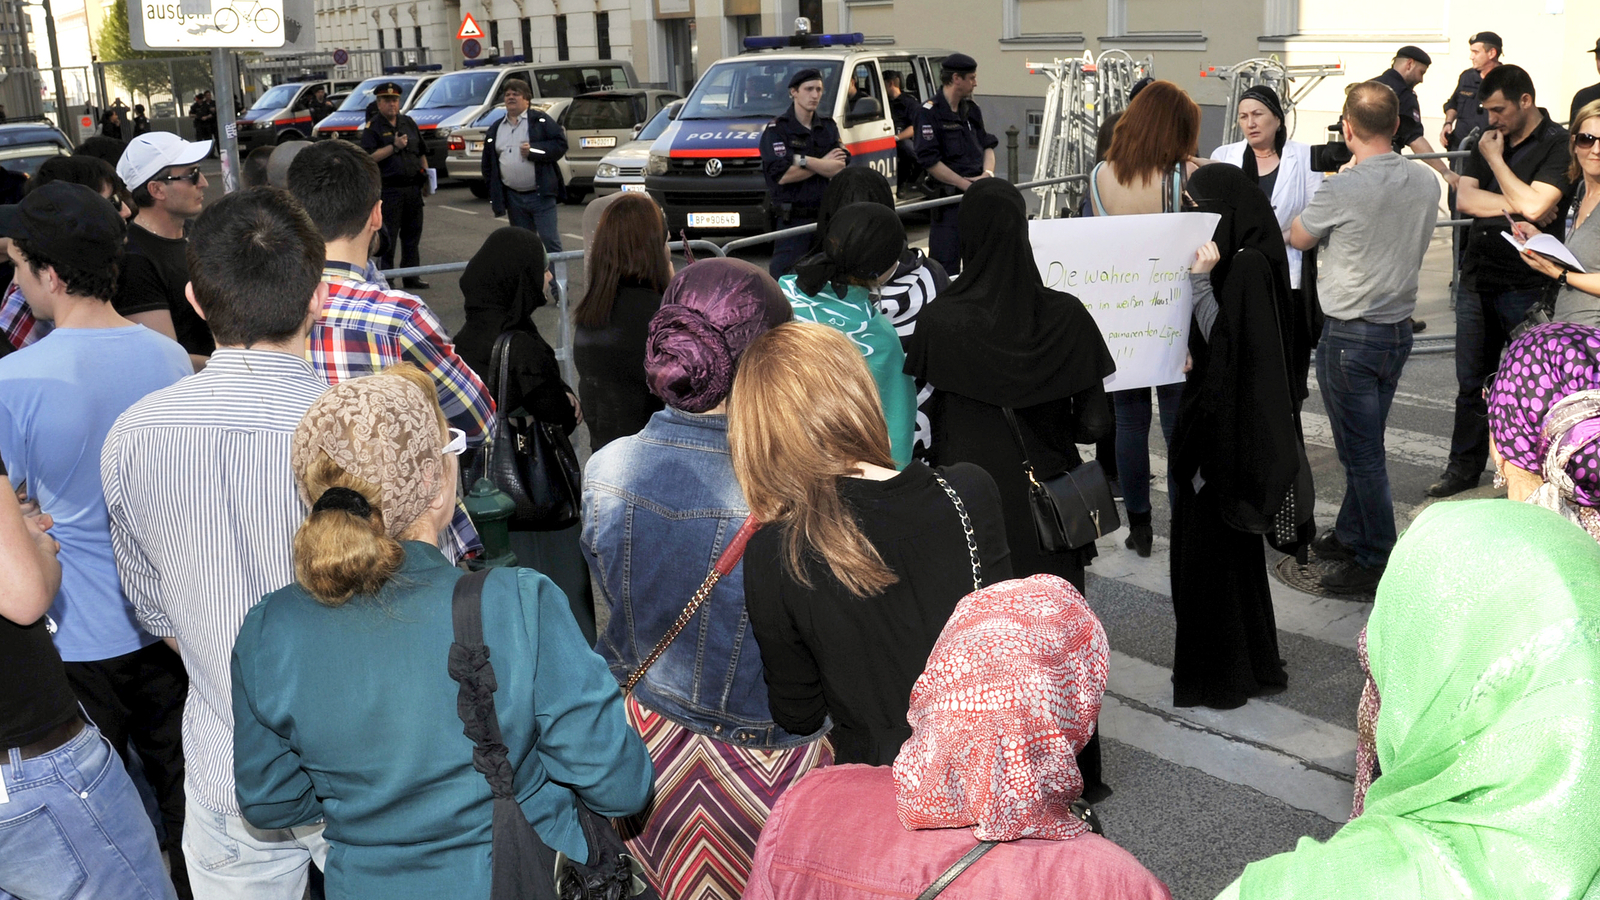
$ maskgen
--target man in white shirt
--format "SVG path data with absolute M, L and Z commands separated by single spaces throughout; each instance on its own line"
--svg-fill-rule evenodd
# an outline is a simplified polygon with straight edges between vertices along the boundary
M 542 112 L 530 108 L 532 88 L 521 79 L 508 79 L 502 90 L 507 116 L 486 134 L 482 163 L 483 173 L 489 184 L 492 211 L 495 216 L 507 215 L 510 225 L 537 231 L 549 254 L 562 251 L 557 214 L 557 202 L 562 186 L 556 162 L 567 152 L 568 144 L 564 133 L 554 119 Z

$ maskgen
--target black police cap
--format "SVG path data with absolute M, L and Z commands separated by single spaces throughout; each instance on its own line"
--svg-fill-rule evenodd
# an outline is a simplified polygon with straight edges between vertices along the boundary
M 390 81 L 378 85 L 374 92 L 375 97 L 387 97 L 389 96 L 398 97 L 402 96 L 403 92 L 399 83 Z
M 1396 53 L 1396 58 L 1408 58 L 1420 63 L 1425 66 L 1431 66 L 1431 57 L 1422 49 L 1413 45 L 1407 45 L 1400 48 Z
M 968 55 L 960 53 L 954 53 L 944 58 L 941 64 L 942 69 L 958 73 L 966 73 L 975 71 L 978 63 Z
M 797 88 L 809 81 L 822 81 L 823 77 L 820 71 L 815 68 L 806 68 L 795 73 L 788 82 L 788 88 L 792 90 Z
M 1492 47 L 1503 52 L 1503 44 L 1502 39 L 1498 34 L 1491 31 L 1482 31 L 1471 36 L 1468 41 L 1469 45 L 1477 43 L 1481 43 L 1487 46 Z

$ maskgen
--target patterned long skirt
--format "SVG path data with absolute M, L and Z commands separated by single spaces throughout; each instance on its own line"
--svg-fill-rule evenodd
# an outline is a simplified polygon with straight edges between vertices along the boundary
M 638 815 L 618 821 L 630 852 L 644 864 L 650 881 L 664 900 L 739 900 L 747 883 L 758 836 L 775 803 L 788 786 L 813 768 L 833 764 L 833 749 L 827 737 L 793 748 L 770 751 L 746 748 L 700 735 L 643 706 L 630 697 L 625 701 L 628 720 L 644 739 L 655 768 L 655 793 L 649 806 Z

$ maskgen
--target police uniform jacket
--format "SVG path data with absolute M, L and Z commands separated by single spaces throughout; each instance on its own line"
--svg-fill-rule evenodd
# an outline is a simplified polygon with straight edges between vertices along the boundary
M 760 142 L 761 166 L 773 203 L 792 205 L 792 215 L 814 216 L 828 184 L 828 178 L 815 176 L 787 184 L 780 184 L 779 180 L 801 154 L 809 158 L 821 158 L 837 147 L 842 147 L 840 132 L 834 120 L 819 113 L 813 115 L 812 126 L 808 129 L 799 123 L 792 102 L 788 109 L 770 122 L 763 131 Z
M 536 155 L 530 160 L 536 165 L 537 193 L 542 196 L 557 197 L 562 193 L 562 182 L 557 163 L 567 152 L 569 145 L 566 135 L 555 119 L 543 112 L 530 108 L 524 113 L 530 147 L 545 151 L 542 157 Z M 498 140 L 502 118 L 487 129 L 481 160 L 481 173 L 488 183 L 492 211 L 498 216 L 505 210 L 505 189 L 501 175 Z
M 1484 78 L 1475 68 L 1468 68 L 1460 74 L 1455 90 L 1443 106 L 1444 111 L 1454 110 L 1457 114 L 1447 149 L 1454 150 L 1477 127 L 1480 137 L 1487 129 L 1487 115 L 1482 109 L 1477 94 Z
M 409 134 L 408 145 L 379 162 L 383 188 L 396 188 L 418 186 L 425 177 L 425 146 L 417 124 L 408 116 L 400 113 L 392 124 L 380 114 L 369 120 L 361 138 L 361 147 L 370 153 L 387 146 L 394 146 L 398 134 Z
M 902 90 L 899 96 L 891 101 L 889 105 L 893 126 L 896 134 L 913 125 L 915 121 L 921 104 L 917 97 L 906 91 Z
M 1398 150 L 1406 147 L 1425 135 L 1420 108 L 1420 104 L 1415 91 L 1395 69 L 1391 68 L 1372 80 L 1383 83 L 1395 91 L 1399 102 L 1399 127 L 1393 144 Z
M 974 178 L 983 173 L 984 150 L 998 146 L 998 139 L 986 131 L 979 106 L 969 100 L 963 100 L 958 109 L 952 110 L 941 91 L 919 108 L 913 137 L 914 149 L 918 163 L 928 169 L 941 162 L 961 177 Z

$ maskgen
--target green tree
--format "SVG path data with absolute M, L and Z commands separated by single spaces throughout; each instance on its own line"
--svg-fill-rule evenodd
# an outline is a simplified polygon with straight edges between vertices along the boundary
M 203 89 L 211 83 L 209 55 L 206 51 L 143 51 L 132 48 L 128 17 L 128 4 L 133 0 L 119 0 L 110 6 L 100 31 L 96 55 L 101 62 L 110 63 L 105 69 L 107 80 L 116 82 L 130 95 L 129 104 L 144 102 L 149 108 L 155 98 L 173 97 L 176 115 L 185 115 L 184 92 Z

